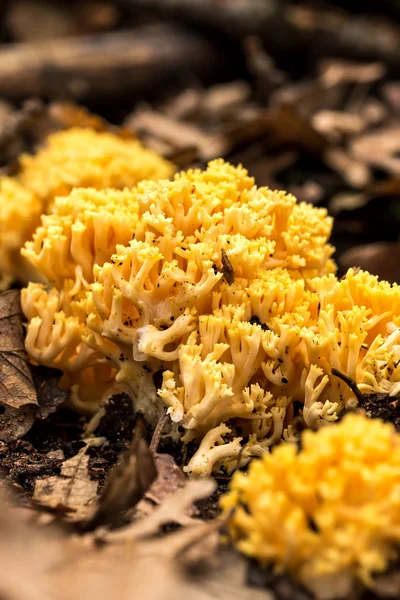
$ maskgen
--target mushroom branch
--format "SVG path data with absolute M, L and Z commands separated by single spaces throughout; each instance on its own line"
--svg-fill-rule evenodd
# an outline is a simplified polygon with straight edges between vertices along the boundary
M 100 401 L 121 388 L 129 392 L 150 423 L 156 424 L 166 404 L 177 437 L 179 425 L 183 430 L 182 443 L 199 443 L 198 450 L 186 467 L 186 472 L 202 476 L 222 469 L 229 473 L 255 456 L 266 454 L 281 438 L 295 442 L 304 426 L 315 430 L 336 420 L 342 411 L 358 403 L 351 389 L 331 373 L 332 367 L 354 379 L 360 390 L 396 394 L 400 385 L 400 290 L 365 272 L 351 270 L 339 281 L 334 274 L 333 247 L 328 242 L 333 222 L 324 209 L 298 202 L 291 194 L 258 187 L 243 166 L 234 167 L 221 159 L 210 162 L 206 170 L 191 170 L 175 175 L 174 180 L 141 181 L 133 189 L 115 190 L 75 189 L 68 195 L 56 198 L 22 253 L 43 283 L 30 283 L 22 292 L 22 306 L 28 320 L 26 350 L 34 362 L 64 370 L 63 385 L 70 390 L 71 405 L 85 412 L 96 411 Z M 156 388 L 153 376 L 162 372 L 162 383 Z
M 232 540 L 243 553 L 257 560 L 264 566 L 272 566 L 278 573 L 285 571 L 299 580 L 316 598 L 323 600 L 350 597 L 361 584 L 369 588 L 374 582 L 373 577 L 385 571 L 399 556 L 400 528 L 400 514 L 398 508 L 398 493 L 400 477 L 400 436 L 390 424 L 361 415 L 349 414 L 336 426 L 323 428 L 317 432 L 305 431 L 302 435 L 302 445 L 299 451 L 294 444 L 283 443 L 262 459 L 251 464 L 247 473 L 237 473 L 233 476 L 229 491 L 222 499 L 221 503 L 228 521 L 228 527 Z M 290 539 L 290 553 L 286 550 Z

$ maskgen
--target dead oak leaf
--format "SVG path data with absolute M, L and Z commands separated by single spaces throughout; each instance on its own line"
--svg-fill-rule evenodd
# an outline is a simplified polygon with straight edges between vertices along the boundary
M 0 420 L 0 440 L 7 442 L 20 438 L 31 428 L 38 408 L 36 389 L 25 356 L 23 331 L 21 319 L 21 311 L 19 294 L 18 290 L 11 290 L 0 295 L 0 405 L 1 409 Z
M 98 482 L 91 481 L 88 468 L 89 460 L 87 453 L 90 444 L 87 444 L 73 457 L 63 463 L 60 475 L 36 480 L 35 485 L 33 499 L 37 504 L 53 510 L 59 509 L 63 509 L 68 515 L 69 520 L 76 522 L 86 520 L 92 516 L 94 504 L 96 500 L 98 488 Z

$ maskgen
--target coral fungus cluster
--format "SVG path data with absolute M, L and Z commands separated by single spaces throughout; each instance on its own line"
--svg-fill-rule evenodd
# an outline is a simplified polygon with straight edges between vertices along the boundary
M 201 444 L 186 469 L 199 476 L 224 467 L 227 471 L 267 452 L 280 438 L 295 439 L 302 427 L 318 428 L 322 423 L 334 421 L 341 410 L 356 403 L 354 396 L 344 383 L 330 374 L 332 366 L 353 378 L 362 390 L 396 393 L 400 379 L 399 290 L 365 272 L 349 271 L 342 281 L 336 278 L 329 237 L 333 222 L 324 209 L 298 202 L 289 194 L 256 187 L 246 170 L 218 160 L 210 163 L 206 171 L 194 170 L 176 175 L 174 181 L 141 182 L 131 191 L 80 189 L 56 200 L 22 253 L 35 270 L 47 279 L 47 284 L 30 284 L 22 293 L 22 306 L 28 321 L 26 348 L 33 361 L 64 370 L 64 384 L 72 388 L 71 399 L 84 410 L 94 409 L 109 386 L 122 385 L 131 390 L 139 408 L 155 421 L 164 401 L 173 422 L 184 427 L 183 442 L 197 440 Z M 162 382 L 157 393 L 153 376 L 162 372 Z
M 137 140 L 121 138 L 112 133 L 100 132 L 87 128 L 74 128 L 54 133 L 47 138 L 45 146 L 34 155 L 22 155 L 19 160 L 19 174 L 12 178 L 0 177 L 0 273 L 17 275 L 24 279 L 29 279 L 33 272 L 27 270 L 26 264 L 21 261 L 19 252 L 23 244 L 31 235 L 40 222 L 40 215 L 50 210 L 54 197 L 67 195 L 74 187 L 89 187 L 99 189 L 132 187 L 143 179 L 158 179 L 172 176 L 174 169 L 172 165 L 154 153 L 144 148 Z
M 287 571 L 297 578 L 320 599 L 348 597 L 357 579 L 369 586 L 374 575 L 385 570 L 391 561 L 399 557 L 400 531 L 400 437 L 392 425 L 351 413 L 333 427 L 324 427 L 317 432 L 305 431 L 302 435 L 302 447 L 299 452 L 294 444 L 284 443 L 258 461 L 252 461 L 247 474 L 238 472 L 233 476 L 229 493 L 221 501 L 227 516 L 233 510 L 230 520 L 230 534 L 242 552 L 257 559 L 264 565 L 272 565 L 277 573 Z

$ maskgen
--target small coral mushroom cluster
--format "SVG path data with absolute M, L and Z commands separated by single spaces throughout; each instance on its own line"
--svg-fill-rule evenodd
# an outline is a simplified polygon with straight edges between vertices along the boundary
M 290 194 L 257 187 L 245 169 L 216 160 L 205 171 L 193 170 L 177 175 L 173 181 L 142 182 L 130 190 L 74 189 L 70 194 L 56 198 L 22 254 L 47 283 L 31 283 L 22 292 L 22 306 L 28 320 L 26 350 L 35 362 L 64 370 L 63 384 L 71 388 L 71 399 L 81 410 L 95 410 L 104 393 L 122 385 L 131 391 L 139 408 L 154 422 L 165 404 L 173 422 L 181 426 L 184 444 L 193 440 L 200 445 L 187 467 L 188 472 L 203 476 L 224 467 L 229 473 L 233 468 L 265 453 L 282 438 L 293 441 L 304 426 L 314 428 L 336 419 L 341 410 L 356 403 L 352 392 L 330 372 L 333 367 L 355 379 L 361 390 L 396 393 L 400 385 L 399 346 L 400 293 L 397 289 L 364 272 L 349 271 L 341 281 L 335 277 L 329 238 L 332 222 L 325 210 L 298 202 Z M 161 371 L 162 379 L 158 391 L 154 383 Z
M 14 177 L 0 177 L 0 275 L 9 275 L 25 279 L 39 275 L 33 271 L 28 269 L 26 263 L 21 260 L 20 253 L 21 245 L 29 238 L 40 223 L 40 216 L 50 210 L 55 197 L 67 195 L 74 187 L 92 187 L 98 189 L 110 187 L 121 188 L 134 185 L 142 179 L 156 179 L 170 177 L 174 171 L 173 165 L 164 160 L 156 154 L 142 147 L 138 140 L 124 139 L 107 132 L 97 132 L 88 128 L 73 128 L 55 133 L 47 138 L 45 146 L 35 155 L 22 155 L 19 160 L 19 173 Z
M 298 452 L 294 444 L 281 444 L 261 460 L 252 462 L 247 474 L 237 472 L 232 479 L 231 490 L 222 500 L 226 514 L 230 514 L 230 533 L 242 552 L 259 560 L 264 565 L 274 565 L 276 572 L 289 571 L 320 599 L 349 597 L 357 581 L 370 585 L 374 575 L 385 570 L 398 555 L 400 540 L 400 436 L 391 425 L 351 413 L 334 427 L 325 427 L 316 432 L 304 431 L 302 449 Z

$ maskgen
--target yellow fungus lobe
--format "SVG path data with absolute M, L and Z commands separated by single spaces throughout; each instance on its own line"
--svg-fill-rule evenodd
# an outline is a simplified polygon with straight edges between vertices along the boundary
M 391 425 L 354 413 L 346 416 L 339 424 L 322 428 L 317 432 L 305 431 L 302 436 L 302 450 L 298 450 L 295 444 L 283 443 L 261 459 L 253 461 L 246 474 L 238 472 L 233 476 L 229 492 L 222 498 L 221 503 L 226 515 L 232 514 L 229 521 L 229 529 L 232 540 L 243 553 L 255 558 L 263 565 L 272 565 L 277 573 L 287 571 L 320 598 L 340 597 L 349 593 L 358 579 L 368 586 L 374 575 L 385 570 L 391 560 L 399 557 L 398 546 L 400 539 L 400 436 Z

